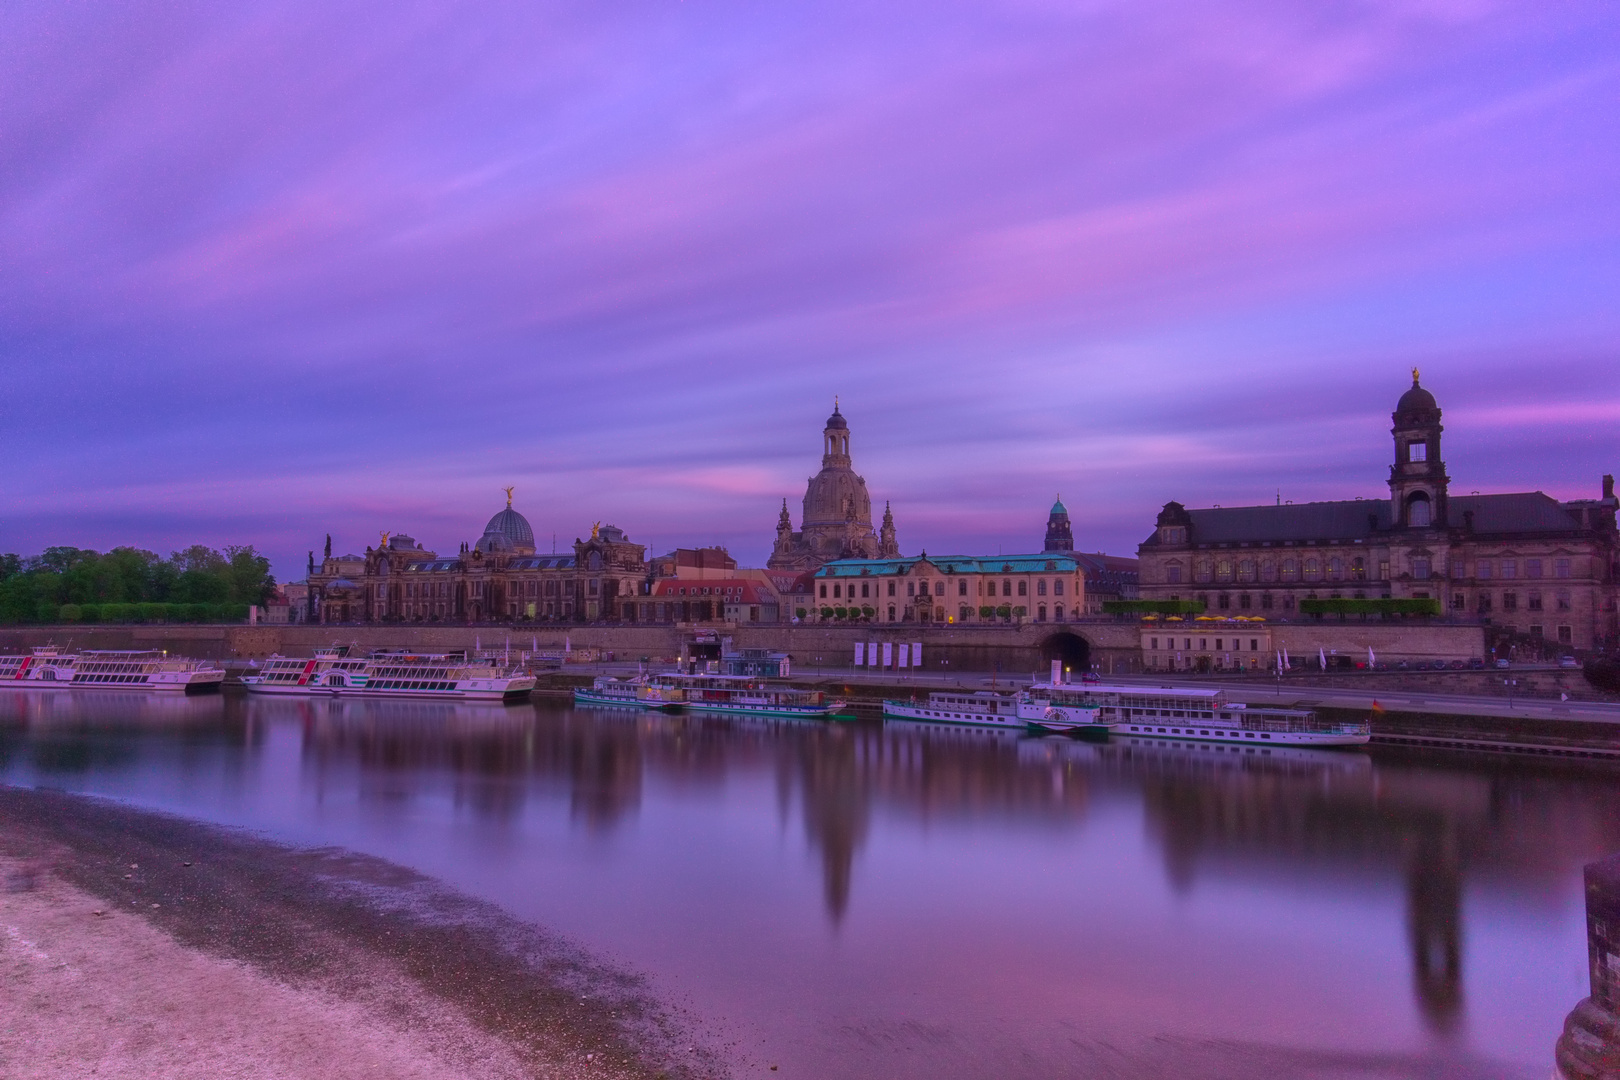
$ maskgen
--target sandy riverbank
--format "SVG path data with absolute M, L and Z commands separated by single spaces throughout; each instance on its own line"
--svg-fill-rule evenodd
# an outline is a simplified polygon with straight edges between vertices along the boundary
M 332 1078 L 368 1077 L 437 1078 L 707 1077 L 726 1074 L 676 1011 L 652 999 L 638 979 L 595 960 L 576 947 L 398 866 L 338 851 L 298 851 L 234 832 L 64 794 L 0 787 L 0 1074 L 7 1077 Z

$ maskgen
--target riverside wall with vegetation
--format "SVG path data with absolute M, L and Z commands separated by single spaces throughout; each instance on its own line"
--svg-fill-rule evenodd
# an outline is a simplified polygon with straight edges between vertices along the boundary
M 23 625 L 144 624 L 246 622 L 250 605 L 263 605 L 276 589 L 268 561 L 251 546 L 229 546 L 221 550 L 195 545 L 164 558 L 153 552 L 124 546 L 105 553 L 70 547 L 51 547 L 38 556 L 25 558 L 12 554 L 0 555 L 0 624 Z

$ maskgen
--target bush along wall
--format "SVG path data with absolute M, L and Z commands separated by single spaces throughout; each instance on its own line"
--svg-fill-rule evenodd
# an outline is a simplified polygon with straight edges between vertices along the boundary
M 65 604 L 55 609 L 53 618 L 39 621 L 86 624 L 169 624 L 192 623 L 242 623 L 249 619 L 249 605 L 226 603 L 145 603 Z
M 1323 599 L 1304 599 L 1299 602 L 1300 613 L 1308 615 L 1355 615 L 1384 617 L 1393 616 L 1437 616 L 1441 614 L 1440 601 L 1433 598 L 1392 598 L 1384 599 L 1327 598 Z

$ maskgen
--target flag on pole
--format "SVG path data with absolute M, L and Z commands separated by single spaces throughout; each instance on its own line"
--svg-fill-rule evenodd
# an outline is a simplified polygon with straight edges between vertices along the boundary
M 1324 648 L 1319 645 L 1319 660 L 1320 666 L 1323 671 L 1326 671 L 1327 667 L 1327 663 Z
M 868 644 L 868 666 L 879 666 L 879 652 L 878 643 L 874 642 Z
M 909 666 L 909 645 L 905 643 L 901 643 L 898 647 L 898 667 L 902 669 Z
M 912 643 L 912 666 L 919 668 L 922 666 L 922 647 L 921 643 Z
M 1283 663 L 1284 670 L 1291 670 L 1291 663 L 1289 655 L 1285 645 L 1282 651 Z
M 1376 662 L 1375 653 L 1370 645 L 1368 648 L 1368 664 L 1369 668 L 1375 667 Z
M 865 649 L 866 647 L 864 642 L 857 642 L 854 646 L 854 666 L 860 667 L 865 665 Z
M 885 642 L 882 646 L 882 667 L 888 668 L 893 666 L 893 642 Z

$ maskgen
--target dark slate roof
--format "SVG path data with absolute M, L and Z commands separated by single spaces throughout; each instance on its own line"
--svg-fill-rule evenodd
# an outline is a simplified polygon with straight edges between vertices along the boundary
M 1191 541 L 1196 544 L 1296 540 L 1362 540 L 1391 528 L 1390 502 L 1370 499 L 1245 507 L 1193 509 L 1187 511 L 1192 523 Z M 1555 500 L 1541 492 L 1449 497 L 1448 525 L 1457 529 L 1463 525 L 1465 512 L 1472 511 L 1475 534 L 1571 532 L 1579 528 L 1578 522 Z
M 517 570 L 548 569 L 565 569 L 574 567 L 577 558 L 573 555 L 549 555 L 545 556 L 528 556 L 513 558 L 507 563 L 508 569 Z
M 1071 555 L 1091 579 L 1106 575 L 1135 575 L 1139 573 L 1139 560 L 1135 558 L 1075 552 Z
M 1453 497 L 1449 498 L 1449 525 L 1461 526 L 1465 512 L 1474 511 L 1473 528 L 1476 533 L 1513 533 L 1566 532 L 1580 529 L 1579 521 L 1561 506 L 1558 501 L 1541 492 Z

